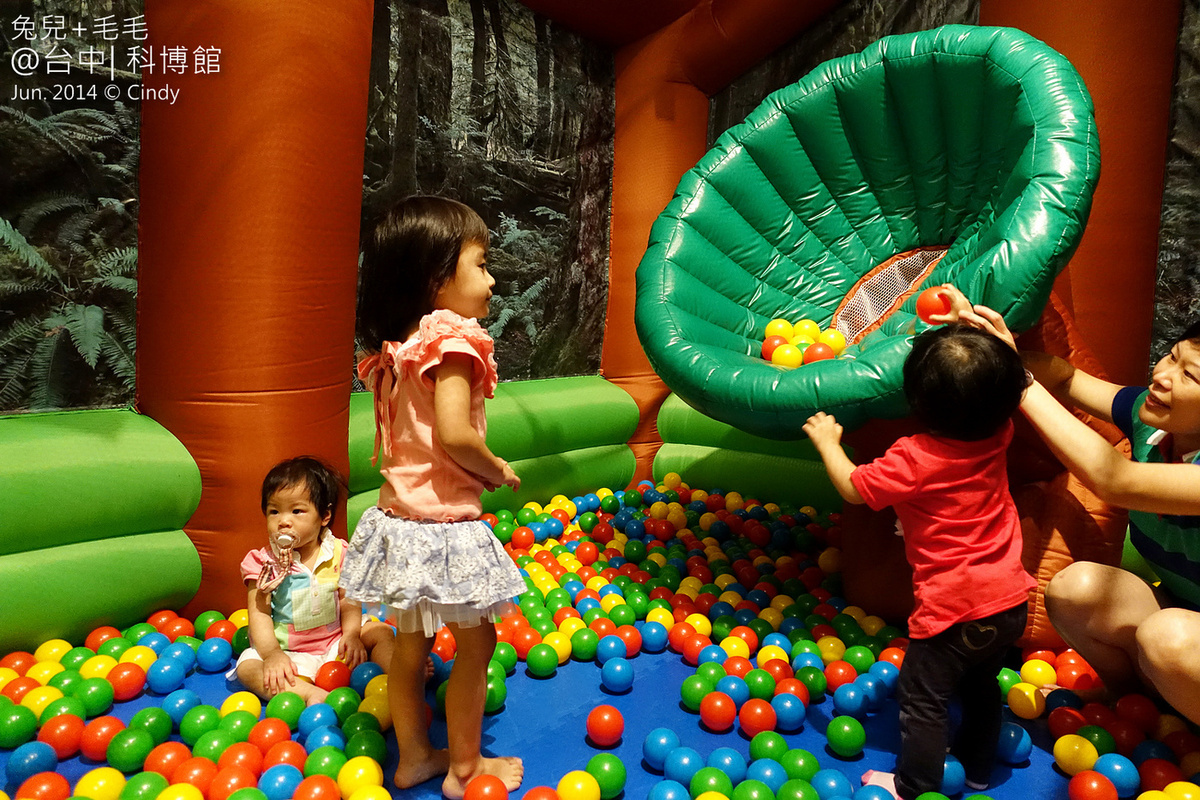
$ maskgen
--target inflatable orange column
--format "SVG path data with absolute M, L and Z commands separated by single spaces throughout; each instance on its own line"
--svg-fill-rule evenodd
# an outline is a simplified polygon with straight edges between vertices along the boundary
M 227 613 L 247 604 L 237 565 L 247 551 L 266 543 L 259 494 L 262 477 L 277 460 L 311 452 L 347 472 L 348 413 L 372 4 L 369 0 L 293 0 L 283 6 L 227 0 L 154 0 L 145 11 L 156 70 L 144 75 L 147 94 L 164 89 L 177 92 L 174 100 L 145 100 L 142 119 L 138 358 L 138 407 L 181 439 L 200 467 L 203 489 L 201 504 L 186 528 L 202 557 L 202 585 L 186 612 L 215 608 Z M 184 74 L 163 73 L 157 54 L 165 47 L 187 50 Z M 219 71 L 196 72 L 193 61 L 198 48 L 207 50 Z
M 837 4 L 837 0 L 801 3 L 790 0 L 703 0 L 689 13 L 657 32 L 619 50 L 616 60 L 616 114 L 610 249 L 610 285 L 602 361 L 603 375 L 632 394 L 642 417 L 630 445 L 638 459 L 634 482 L 650 477 L 653 457 L 661 443 L 656 426 L 656 415 L 669 390 L 655 375 L 639 343 L 634 326 L 635 270 L 644 254 L 651 225 L 672 198 L 678 179 L 707 152 L 709 97 Z
M 1180 0 L 1147 3 L 1136 0 L 981 0 L 980 24 L 1016 27 L 1038 37 L 1067 57 L 1081 74 L 1094 100 L 1101 150 L 1102 168 L 1088 226 L 1077 252 L 1055 287 L 1072 311 L 1081 334 L 1114 381 L 1136 385 L 1147 381 L 1164 171 L 1180 14 Z

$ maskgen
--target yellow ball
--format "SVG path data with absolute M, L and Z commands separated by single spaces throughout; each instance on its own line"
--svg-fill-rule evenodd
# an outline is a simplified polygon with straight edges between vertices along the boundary
M 386 789 L 381 786 L 370 785 L 361 787 L 354 792 L 347 800 L 391 800 L 391 793 Z
M 664 553 L 656 551 L 648 555 L 648 559 L 654 562 L 660 567 L 665 566 L 667 561 L 667 557 Z
M 680 532 L 687 528 L 688 524 L 686 513 L 680 509 L 673 509 L 668 512 L 667 520 Z
M 1165 791 L 1157 790 L 1148 790 L 1137 795 L 1135 800 L 1170 800 L 1170 796 Z
M 543 643 L 551 646 L 555 651 L 557 655 L 559 665 L 563 665 L 570 659 L 572 652 L 572 646 L 568 636 L 558 631 L 547 634 L 542 641 Z
M 762 667 L 772 660 L 780 660 L 790 664 L 789 654 L 780 647 L 775 645 L 767 645 L 759 649 L 756 655 L 756 662 L 758 667 Z
M 680 580 L 679 588 L 686 588 L 698 591 L 703 587 L 703 583 L 697 578 L 693 576 L 689 576 Z
M 564 635 L 569 639 L 574 633 L 581 629 L 586 628 L 586 624 L 580 618 L 574 617 L 566 617 L 558 628 L 558 632 Z
M 1040 688 L 1049 684 L 1055 684 L 1057 680 L 1054 667 L 1044 660 L 1038 659 L 1030 659 L 1021 666 L 1020 675 L 1023 682 L 1028 683 Z
M 795 368 L 800 366 L 803 362 L 803 353 L 796 345 L 789 344 L 778 346 L 771 354 L 771 363 L 786 368 Z
M 698 524 L 702 532 L 706 532 L 711 528 L 712 524 L 718 520 L 715 514 L 711 512 L 706 512 L 700 516 Z
M 804 506 L 799 509 L 799 512 L 813 519 L 814 519 L 818 516 L 818 512 L 814 507 L 810 506 Z
M 706 491 L 698 489 L 693 489 L 691 497 L 691 501 L 694 502 L 698 500 L 702 501 L 706 499 L 708 495 Z
M 123 652 L 119 658 L 119 663 L 132 663 L 146 670 L 156 661 L 157 655 L 153 649 L 143 645 L 134 645 Z
M 1087 739 L 1076 734 L 1068 734 L 1059 738 L 1054 744 L 1053 753 L 1056 764 L 1066 773 L 1071 776 L 1085 770 L 1091 770 L 1099 756 L 1098 752 L 1093 744 Z
M 782 612 L 786 608 L 795 603 L 795 599 L 789 595 L 783 594 L 778 594 L 770 601 L 770 608 L 775 609 Z
M 107 655 L 95 655 L 85 661 L 78 670 L 83 678 L 104 678 L 118 662 L 115 658 Z
M 824 661 L 827 655 L 831 656 L 825 663 L 839 660 L 843 657 L 847 648 L 845 644 L 840 638 L 831 635 L 822 637 L 817 641 L 817 645 Z
M 599 499 L 603 499 L 606 497 L 611 496 L 615 493 L 609 488 L 605 487 L 597 490 L 595 493 Z
M 661 479 L 664 485 L 673 490 L 679 488 L 682 483 L 682 477 L 677 473 L 673 472 L 669 472 Z
M 820 569 L 827 574 L 835 573 L 841 571 L 841 550 L 835 547 L 827 547 L 819 554 L 817 564 Z
M 381 696 L 386 698 L 388 689 L 387 673 L 383 673 L 372 678 L 364 688 L 364 697 Z
M 238 609 L 228 616 L 228 620 L 234 623 L 238 628 L 245 627 L 248 623 L 248 611 L 245 609 Z
M 720 647 L 731 657 L 738 656 L 736 657 L 749 658 L 750 653 L 749 647 L 744 640 L 736 636 L 728 636 L 720 642 Z
M 779 630 L 782 624 L 784 618 L 780 610 L 772 607 L 769 607 L 762 610 L 759 614 L 759 618 L 770 624 L 775 631 Z
M 92 770 L 81 777 L 75 787 L 74 792 L 75 797 L 86 797 L 92 800 L 117 800 L 126 783 L 126 777 L 118 770 L 111 767 L 102 767 Z
M 1200 800 L 1200 787 L 1190 781 L 1183 780 L 1173 782 L 1164 787 L 1162 791 L 1173 800 Z
M 702 793 L 696 797 L 696 800 L 730 800 L 727 796 L 719 792 L 713 790 L 709 790 Z
M 57 663 L 65 653 L 72 649 L 72 645 L 64 639 L 57 638 L 48 640 L 39 645 L 33 654 L 36 661 L 41 662 L 52 662 Z
M 793 325 L 793 335 L 799 335 L 806 336 L 815 341 L 820 334 L 820 326 L 814 321 L 810 319 L 803 319 Z
M 675 594 L 685 596 L 694 602 L 697 598 L 699 593 L 696 588 L 688 587 L 681 587 L 676 590 Z
M 755 558 L 751 563 L 756 567 L 763 564 L 773 564 L 773 563 L 770 557 L 763 555 Z
M 386 729 L 391 720 L 387 697 L 386 693 L 366 697 L 359 705 L 358 711 L 368 713 L 375 717 L 382 728 Z
M 732 512 L 742 509 L 744 506 L 744 499 L 742 495 L 736 491 L 732 491 L 727 493 L 725 497 L 726 501 L 726 510 Z
M 684 621 L 695 629 L 697 633 L 706 636 L 711 636 L 712 632 L 712 627 L 710 619 L 704 614 L 696 613 L 687 616 Z
M 337 783 L 343 798 L 349 798 L 357 791 L 363 788 L 372 786 L 381 787 L 383 783 L 383 771 L 379 763 L 367 756 L 357 756 L 346 761 L 338 772 Z
M 719 602 L 724 602 L 730 605 L 735 606 L 743 600 L 743 596 L 733 591 L 728 591 L 722 593 L 718 598 Z
M 1160 715 L 1154 737 L 1160 741 L 1170 734 L 1177 731 L 1187 729 L 1187 724 L 1183 719 L 1173 714 L 1165 713 Z
M 600 787 L 595 777 L 583 770 L 574 770 L 565 774 L 558 784 L 556 790 L 560 800 L 600 800 Z
M 648 611 L 645 618 L 646 622 L 656 622 L 664 626 L 669 631 L 675 623 L 673 614 L 665 609 L 657 607 Z
M 1045 699 L 1036 686 L 1026 682 L 1020 682 L 1010 688 L 1007 695 L 1007 702 L 1013 713 L 1024 719 L 1035 719 L 1041 716 L 1045 709 Z
M 771 515 L 774 516 L 779 514 L 781 510 L 779 506 L 773 502 L 769 502 L 764 505 L 764 509 Z M 780 563 L 787 563 L 783 560 L 791 561 L 790 557 L 784 557 L 780 558 Z
M 713 581 L 720 589 L 724 589 L 731 584 L 736 582 L 736 577 L 728 573 L 716 576 Z
M 258 696 L 248 691 L 241 691 L 232 694 L 224 700 L 220 708 L 220 715 L 223 717 L 235 711 L 246 711 L 252 714 L 257 718 L 262 710 L 262 703 Z
M 601 576 L 597 575 L 586 581 L 586 588 L 590 589 L 597 592 L 605 586 L 609 585 L 609 581 Z
M 10 681 L 20 677 L 18 673 L 11 668 L 5 667 L 0 667 L 0 690 Z
M 794 334 L 793 326 L 788 320 L 780 318 L 776 318 L 767 323 L 763 339 L 773 336 L 781 336 L 786 339 L 790 339 Z
M 65 667 L 62 664 L 55 661 L 43 661 L 37 663 L 28 670 L 26 676 L 38 681 L 42 685 L 47 685 L 52 677 L 59 673 L 65 671 Z
M 820 333 L 817 338 L 818 342 L 825 344 L 833 351 L 835 356 L 841 353 L 845 348 L 847 342 L 844 335 L 838 330 L 834 328 L 830 328 Z
M 866 635 L 873 636 L 887 624 L 884 619 L 874 615 L 869 615 L 864 617 L 859 623 L 861 628 Z
M 666 519 L 669 512 L 668 504 L 659 500 L 649 507 L 650 517 L 658 520 L 662 520 Z
M 63 697 L 63 692 L 56 687 L 48 686 L 39 686 L 29 690 L 22 698 L 19 703 L 32 711 L 39 720 L 43 712 L 50 703 Z
M 802 335 L 796 335 L 788 339 L 789 344 L 799 349 L 803 353 L 808 347 L 814 343 L 814 340 L 810 337 Z
M 601 608 L 607 613 L 617 606 L 627 604 L 621 595 L 615 593 L 602 596 L 600 602 Z
M 847 614 L 856 620 L 861 627 L 862 620 L 866 617 L 866 613 L 862 608 L 852 605 L 843 609 L 841 613 Z
M 156 796 L 155 800 L 204 800 L 204 796 L 200 789 L 190 784 L 182 783 L 170 785 Z M 87 797 L 87 795 L 77 789 L 75 793 L 76 796 Z

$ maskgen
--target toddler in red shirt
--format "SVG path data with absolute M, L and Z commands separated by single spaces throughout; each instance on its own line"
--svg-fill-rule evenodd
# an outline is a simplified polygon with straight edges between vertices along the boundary
M 1006 651 L 1025 630 L 1028 594 L 1037 584 L 1021 565 L 1022 540 L 1019 519 L 1006 479 L 1006 450 L 1014 432 L 1011 417 L 1020 404 L 1028 379 L 1018 354 L 994 336 L 955 321 L 919 334 L 904 367 L 904 392 L 915 416 L 929 431 L 898 440 L 880 459 L 857 467 L 841 449 L 842 428 L 832 416 L 818 412 L 803 427 L 817 449 L 839 494 L 849 503 L 865 503 L 876 511 L 890 505 L 896 511 L 913 575 L 915 606 L 909 620 L 910 642 L 899 678 L 901 749 L 895 774 L 867 773 L 863 781 L 885 786 L 904 800 L 941 788 L 949 725 L 948 706 L 956 693 L 962 702 L 962 722 L 952 751 L 963 764 L 970 789 L 986 789 L 994 762 L 1001 723 L 1002 705 L 997 677 Z

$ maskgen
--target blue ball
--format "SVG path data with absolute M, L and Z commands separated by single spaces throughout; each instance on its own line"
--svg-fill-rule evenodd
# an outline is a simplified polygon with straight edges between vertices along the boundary
M 771 758 L 760 758 L 749 764 L 746 774 L 746 779 L 760 781 L 768 786 L 776 794 L 788 778 L 786 771 L 781 764 Z
M 586 588 L 584 584 L 577 580 L 572 579 L 561 587 L 567 592 L 570 599 L 574 602 L 578 594 Z M 577 540 L 568 544 L 572 544 L 577 545 L 581 542 Z
M 295 793 L 297 787 L 303 778 L 302 772 L 296 767 L 290 764 L 279 764 L 269 768 L 263 772 L 258 782 L 258 787 L 266 796 L 268 800 L 289 800 Z
M 883 680 L 888 689 L 889 693 L 895 691 L 899 676 L 899 668 L 887 661 L 877 661 L 869 667 L 869 672 Z
M 830 800 L 838 796 L 851 797 L 853 792 L 853 787 L 847 777 L 837 769 L 824 769 L 817 772 L 810 782 L 821 800 Z
M 26 780 L 36 774 L 43 772 L 55 772 L 59 762 L 55 752 L 49 744 L 39 741 L 32 741 L 21 745 L 13 750 L 9 755 L 4 771 L 10 785 L 15 789 Z
M 347 739 L 341 729 L 334 726 L 326 725 L 317 728 L 310 732 L 304 739 L 304 746 L 307 752 L 311 753 L 321 747 L 332 746 L 340 750 L 345 749 Z
M 603 686 L 610 691 L 616 693 L 623 693 L 629 691 L 634 681 L 634 670 L 630 662 L 625 657 L 614 657 L 603 664 L 601 671 L 601 681 Z
M 943 776 L 940 791 L 944 794 L 950 796 L 959 794 L 964 790 L 966 777 L 964 768 L 957 758 L 952 755 L 947 754 L 945 758 Z
M 806 715 L 806 707 L 799 697 L 787 692 L 782 692 L 772 698 L 771 705 L 775 712 L 777 720 L 776 725 L 779 730 L 792 732 L 802 728 Z
M 857 677 L 855 682 L 862 690 L 866 696 L 868 710 L 873 711 L 879 710 L 888 697 L 888 689 L 882 679 L 867 672 Z
M 790 652 L 792 645 L 790 641 L 786 635 L 779 632 L 773 632 L 766 635 L 759 646 L 766 646 L 773 645 L 781 648 L 786 652 Z
M 224 671 L 229 665 L 232 655 L 232 645 L 226 640 L 218 637 L 214 637 L 204 641 L 198 649 L 196 656 L 198 668 L 204 672 L 211 673 Z
M 768 607 L 772 599 L 764 591 L 757 589 L 751 589 L 746 594 L 746 599 L 756 604 L 760 609 Z
M 442 662 L 439 657 L 438 661 L 434 661 L 434 674 L 432 680 L 436 686 L 448 680 L 454 664 L 454 659 Z M 431 653 L 431 657 L 436 655 Z
M 583 504 L 584 510 L 594 512 L 600 508 L 601 500 L 595 493 L 589 493 L 583 496 Z M 577 504 L 578 509 L 579 504 Z
M 582 617 L 588 610 L 601 607 L 600 602 L 593 598 L 589 597 L 578 601 L 576 605 L 576 609 Z
M 186 643 L 178 642 L 169 645 L 162 650 L 159 654 L 159 658 L 172 658 L 180 662 L 190 672 L 195 665 L 197 658 L 197 653 Z
M 676 781 L 672 780 L 663 780 L 654 785 L 648 795 L 646 800 L 690 800 L 690 794 L 688 788 Z
M 735 675 L 727 675 L 719 679 L 715 687 L 716 691 L 722 692 L 731 698 L 739 709 L 750 697 L 750 691 L 744 679 Z
M 1145 761 L 1152 758 L 1162 759 L 1174 762 L 1175 758 L 1173 751 L 1161 741 L 1147 739 L 1139 743 L 1132 752 L 1131 759 L 1135 764 L 1139 766 Z
M 678 735 L 669 728 L 659 727 L 649 732 L 643 742 L 643 756 L 646 763 L 652 770 L 660 772 L 663 770 L 666 758 L 670 752 L 679 747 L 680 743 Z
M 627 537 L 641 539 L 645 534 L 645 524 L 637 519 L 630 519 L 625 526 L 624 532 Z
M 814 667 L 820 670 L 824 671 L 824 664 L 820 654 L 809 652 L 801 652 L 794 656 L 791 663 L 794 673 L 805 667 Z
M 1032 750 L 1032 741 L 1030 735 L 1022 726 L 1012 722 L 1005 722 L 1002 726 L 999 737 L 997 751 L 997 757 L 1006 764 L 1017 765 L 1026 762 L 1030 757 Z
M 728 653 L 724 649 L 719 646 L 714 644 L 705 646 L 698 655 L 698 664 L 713 662 L 719 664 L 724 664 L 728 657 Z
M 718 769 L 727 775 L 733 784 L 738 784 L 747 777 L 747 760 L 736 750 L 729 747 L 722 747 L 714 750 L 707 759 L 706 766 Z
M 138 640 L 137 644 L 149 647 L 158 655 L 167 647 L 171 644 L 170 639 L 165 635 L 157 631 L 153 631 L 143 636 Z
M 601 638 L 597 646 L 596 655 L 597 662 L 603 665 L 613 658 L 625 658 L 627 655 L 627 649 L 624 640 L 614 634 L 610 634 Z
M 1045 698 L 1045 713 L 1048 713 L 1060 707 L 1068 707 L 1076 709 L 1080 709 L 1084 706 L 1084 702 L 1076 693 L 1071 690 L 1063 688 L 1052 690 Z
M 778 633 L 785 636 L 795 630 L 804 627 L 803 621 L 794 617 L 787 617 L 780 623 L 780 627 Z M 790 650 L 790 646 L 783 649 Z
M 714 620 L 722 616 L 732 616 L 735 611 L 734 607 L 729 603 L 722 601 L 718 601 L 711 606 L 709 612 L 710 618 Z
M 838 687 L 834 694 L 834 707 L 838 714 L 861 719 L 866 714 L 868 698 L 862 688 L 855 683 L 851 682 Z
M 664 763 L 664 771 L 665 777 L 686 786 L 690 786 L 691 779 L 705 764 L 704 760 L 698 752 L 690 747 L 682 746 L 675 748 L 668 753 Z
M 337 714 L 331 706 L 323 702 L 307 706 L 300 715 L 298 725 L 299 736 L 302 740 L 307 737 L 318 728 L 326 726 L 339 726 L 339 720 Z
M 604 586 L 598 591 L 598 595 L 602 598 L 609 595 L 615 594 L 624 597 L 623 592 L 620 587 L 614 584 L 609 584 Z
M 162 695 L 171 693 L 183 686 L 188 674 L 188 668 L 181 662 L 172 658 L 165 658 L 159 657 L 146 671 L 146 684 L 152 692 Z
M 1099 756 L 1092 769 L 1108 778 L 1113 783 L 1119 797 L 1131 797 L 1137 793 L 1140 783 L 1140 776 L 1136 767 L 1130 759 L 1117 753 L 1110 753 Z
M 563 534 L 564 527 L 560 519 L 552 517 L 543 524 L 549 539 L 550 538 L 557 538 Z
M 866 785 L 858 788 L 852 796 L 852 800 L 893 800 L 894 796 L 881 786 L 871 785 Z
M 641 626 L 640 631 L 642 638 L 642 650 L 651 653 L 658 653 L 663 651 L 666 647 L 668 643 L 668 631 L 661 623 L 655 622 L 646 622 Z
M 179 689 L 170 693 L 163 699 L 161 706 L 168 714 L 174 723 L 176 730 L 187 712 L 201 703 L 201 699 L 194 691 L 187 689 Z

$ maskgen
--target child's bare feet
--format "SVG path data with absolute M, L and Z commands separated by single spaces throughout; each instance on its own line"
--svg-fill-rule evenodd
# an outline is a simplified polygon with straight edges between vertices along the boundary
M 513 791 L 519 787 L 522 781 L 524 769 L 521 759 L 514 757 L 504 757 L 490 758 L 480 757 L 477 767 L 468 774 L 456 775 L 454 771 L 448 772 L 442 788 L 443 795 L 452 800 L 460 800 L 464 796 L 465 788 L 473 778 L 485 774 L 490 774 L 499 777 L 509 791 Z
M 397 788 L 404 789 L 420 784 L 436 776 L 446 774 L 449 768 L 449 755 L 447 749 L 439 749 L 429 751 L 428 757 L 415 760 L 401 760 L 394 778 L 394 782 Z
M 891 773 L 874 770 L 868 770 L 862 774 L 862 784 L 879 786 L 885 789 L 894 797 L 898 797 L 895 786 L 895 775 Z
M 431 657 L 427 657 L 425 664 L 424 678 L 426 682 L 433 678 L 435 671 L 434 665 Z

